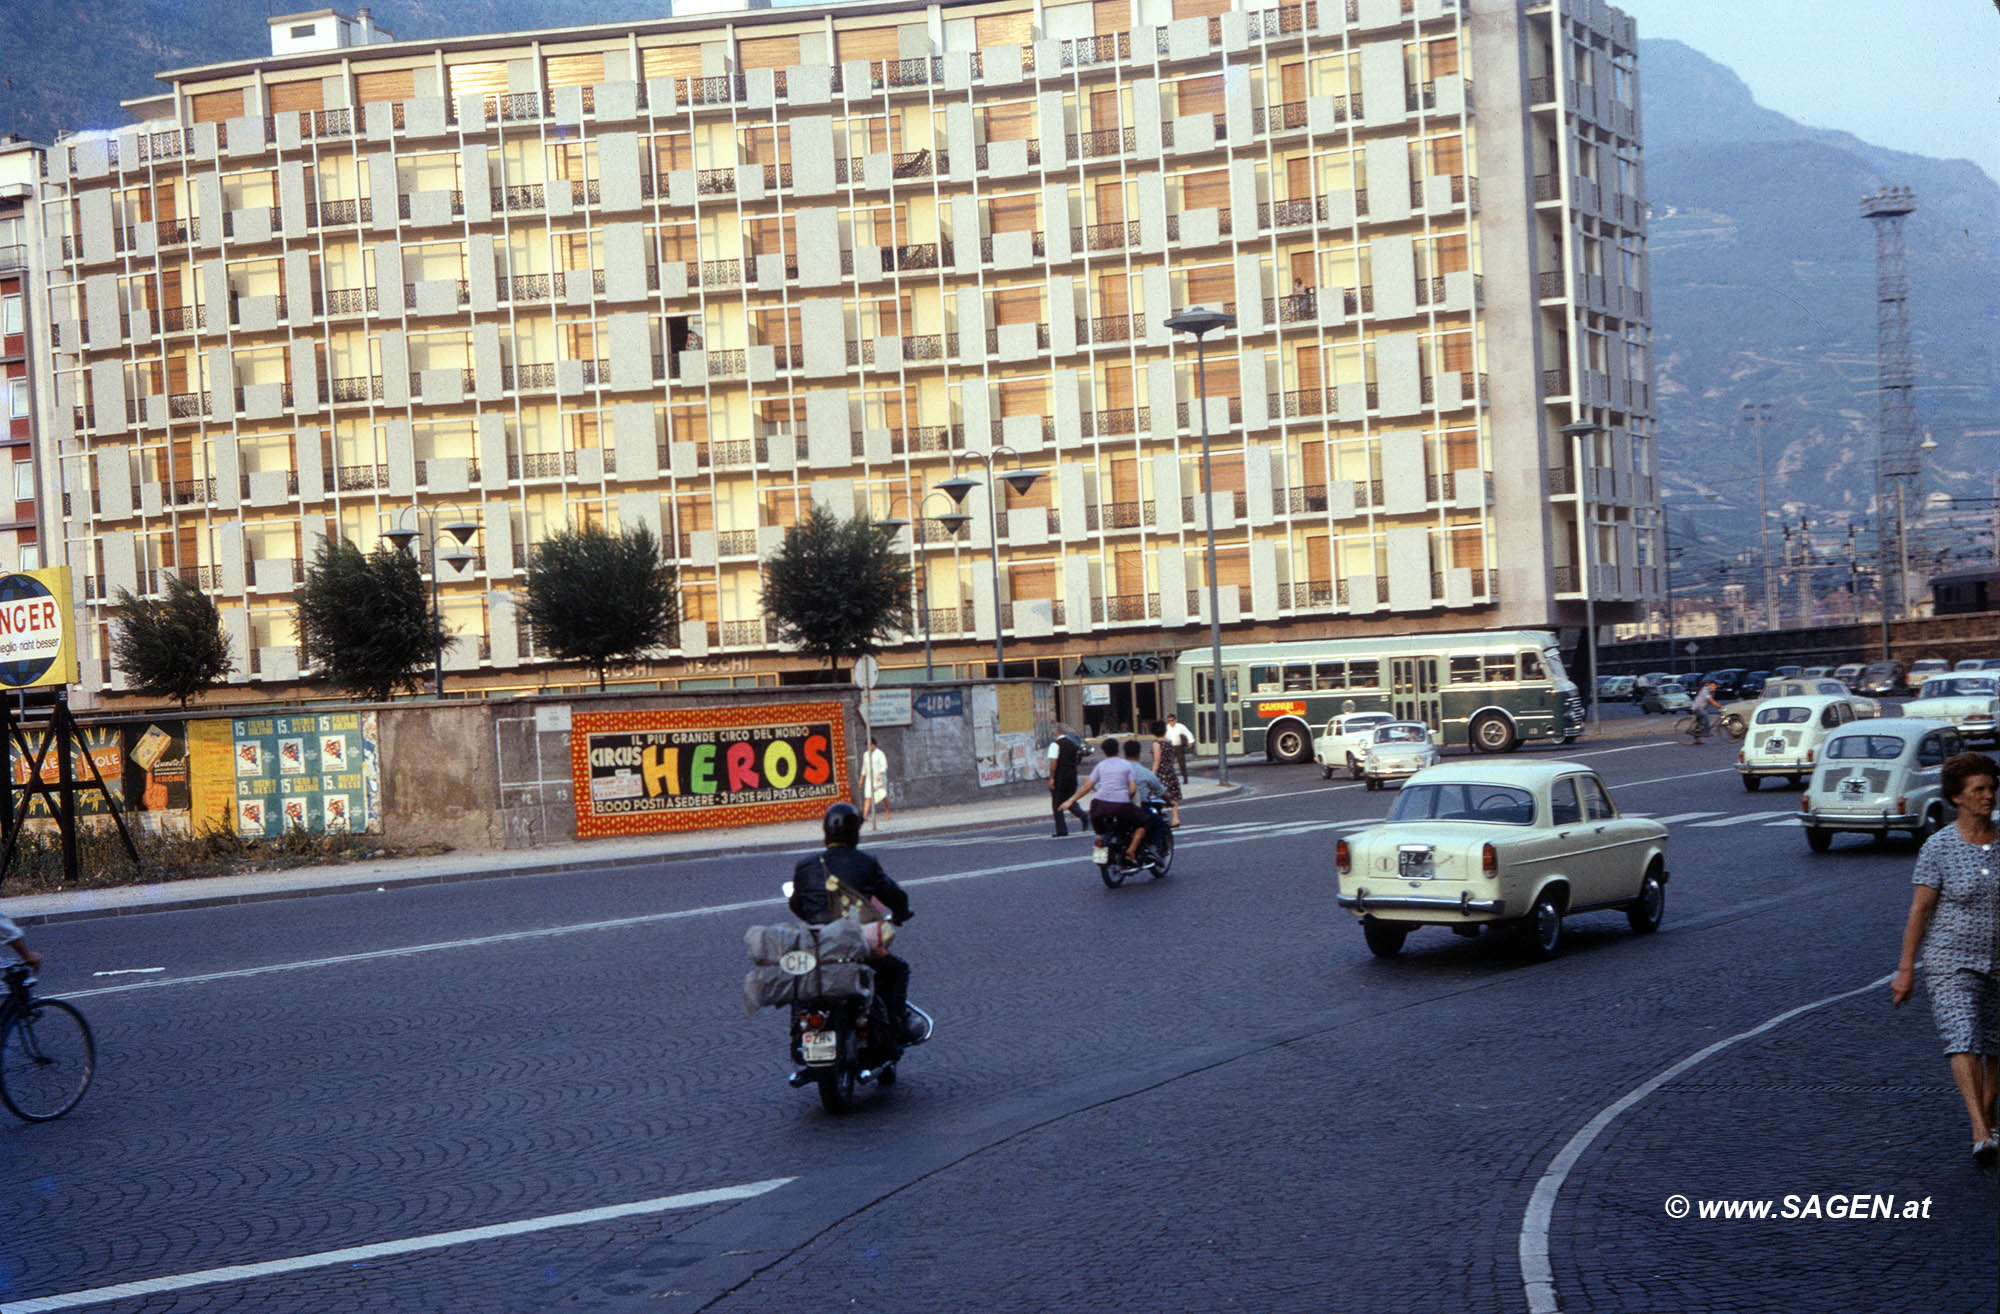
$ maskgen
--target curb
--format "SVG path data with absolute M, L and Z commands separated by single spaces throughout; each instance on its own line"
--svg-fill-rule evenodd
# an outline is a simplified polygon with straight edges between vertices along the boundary
M 14 915 L 12 920 L 24 928 L 29 927 L 266 902 L 530 876 L 556 875 L 571 872 L 614 871 L 657 864 L 724 856 L 744 856 L 801 850 L 800 842 L 774 840 L 613 858 L 575 859 L 418 875 L 364 877 L 330 883 L 236 893 L 196 894 L 181 898 L 162 897 L 145 902 Z M 1024 818 L 1010 817 L 979 821 L 944 821 L 894 833 L 894 839 L 1021 825 Z M 1247 792 L 1250 787 L 1234 781 L 1197 801 L 1231 798 Z M 113 886 L 99 891 L 77 892 L 79 897 L 126 888 Z

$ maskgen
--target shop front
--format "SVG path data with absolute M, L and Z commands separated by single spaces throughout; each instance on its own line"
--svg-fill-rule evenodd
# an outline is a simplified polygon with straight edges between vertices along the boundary
M 1076 658 L 1062 681 L 1059 692 L 1059 719 L 1091 736 L 1146 733 L 1174 707 L 1174 652 L 1143 652 L 1126 654 L 1103 654 Z

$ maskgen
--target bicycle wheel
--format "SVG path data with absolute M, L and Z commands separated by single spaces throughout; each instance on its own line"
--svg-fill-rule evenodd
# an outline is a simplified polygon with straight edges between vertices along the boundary
M 94 1075 L 94 1044 L 88 1025 L 76 1009 L 64 1001 L 34 999 L 25 1013 L 10 1020 L 0 1035 L 0 1102 L 17 1117 L 32 1123 L 63 1117 L 77 1105 Z
M 1689 715 L 1677 721 L 1674 729 L 1675 737 L 1682 743 L 1690 746 L 1698 743 L 1700 739 L 1699 718 Z

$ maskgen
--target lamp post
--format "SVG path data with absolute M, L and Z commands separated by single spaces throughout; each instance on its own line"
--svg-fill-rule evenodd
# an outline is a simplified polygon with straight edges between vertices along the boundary
M 421 538 L 431 557 L 431 613 L 434 661 L 434 692 L 441 701 L 444 694 L 442 660 L 445 638 L 443 631 L 438 579 L 441 562 L 460 567 L 474 559 L 472 554 L 462 549 L 480 530 L 480 524 L 465 517 L 465 512 L 454 503 L 446 503 L 435 510 L 414 505 L 405 508 L 398 516 L 396 528 L 386 531 L 380 536 L 406 552 L 414 552 L 416 542 Z M 439 529 L 453 537 L 460 550 L 440 559 L 437 552 Z M 440 526 L 437 517 L 446 507 L 457 513 L 459 519 Z M 423 530 L 421 537 L 418 529 L 404 526 L 403 521 L 414 515 Z
M 1589 668 L 1588 704 L 1592 733 L 1601 731 L 1599 701 L 1596 695 L 1597 662 L 1597 636 L 1594 607 L 1594 585 L 1588 500 L 1585 491 L 1585 469 L 1582 459 L 1582 441 L 1584 436 L 1601 432 L 1604 426 L 1592 422 L 1578 422 L 1563 427 L 1559 432 L 1571 440 L 1572 465 L 1576 486 L 1579 564 L 1586 611 L 1586 649 Z
M 987 452 L 973 450 L 952 454 L 952 466 L 955 471 L 961 461 L 977 461 L 982 465 L 988 494 L 990 558 L 991 562 L 996 654 L 996 679 L 1004 679 L 1004 618 L 1002 613 L 997 526 L 997 504 L 999 497 L 994 459 L 1003 454 L 1018 461 L 1018 455 L 1004 445 Z M 1042 475 L 1042 471 L 1022 469 L 1018 468 L 998 471 L 998 478 L 1018 494 L 1025 494 Z M 940 482 L 934 487 L 949 496 L 955 505 L 962 506 L 966 495 L 983 481 L 961 475 Z
M 925 683 L 933 681 L 932 641 L 930 625 L 928 587 L 929 557 L 921 553 L 923 542 L 923 526 L 926 522 L 940 525 L 956 540 L 972 519 L 967 513 L 952 511 L 943 515 L 926 517 L 919 514 L 914 522 L 891 517 L 874 523 L 892 535 L 904 527 L 913 527 L 913 555 L 917 560 L 917 583 L 924 649 Z M 934 490 L 926 495 L 925 501 L 938 494 Z
M 1174 314 L 1163 322 L 1169 330 L 1193 334 L 1197 353 L 1197 402 L 1200 415 L 1201 450 L 1212 666 L 1211 687 L 1214 708 L 1212 725 L 1215 733 L 1218 784 L 1227 786 L 1227 714 L 1225 704 L 1225 684 L 1221 656 L 1218 586 L 1210 450 L 1210 435 L 1206 406 L 1205 371 L 1205 334 L 1235 326 L 1236 318 L 1230 314 L 1195 306 Z
M 1768 509 L 1766 493 L 1766 467 L 1764 451 L 1764 430 L 1769 421 L 1771 408 L 1768 404 L 1746 402 L 1742 406 L 1743 420 L 1753 426 L 1758 476 L 1759 506 L 1759 540 L 1763 581 L 1766 632 L 1778 630 L 1779 626 L 1778 601 L 1774 580 L 1772 559 L 1768 537 Z

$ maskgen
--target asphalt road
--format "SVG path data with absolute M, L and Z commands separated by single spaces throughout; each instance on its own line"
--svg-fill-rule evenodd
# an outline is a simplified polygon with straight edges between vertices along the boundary
M 1188 809 L 1172 876 L 1106 891 L 1087 860 L 1088 839 L 1049 839 L 1038 825 L 873 845 L 918 910 L 902 942 L 939 1034 L 904 1061 L 901 1082 L 839 1119 L 787 1085 L 783 1019 L 741 1014 L 742 929 L 779 917 L 784 862 L 749 857 L 364 893 L 41 927 L 51 989 L 77 1000 L 100 1037 L 100 1076 L 84 1104 L 60 1123 L 0 1126 L 0 1312 L 76 1306 L 107 1311 L 533 1310 L 1299 1310 L 1992 1310 L 1996 1298 L 1994 1177 L 1978 1173 L 1926 1006 L 1887 1007 L 1913 851 L 1847 838 L 1815 857 L 1790 819 L 1795 791 L 1742 792 L 1725 747 L 1632 738 L 1572 750 L 1603 773 L 1621 807 L 1669 821 L 1671 879 L 1662 933 L 1635 938 L 1617 912 L 1573 918 L 1561 958 L 1533 965 L 1509 937 L 1418 932 L 1395 962 L 1375 960 L 1332 900 L 1332 842 L 1394 802 L 1308 768 L 1246 767 L 1246 796 Z M 1790 1197 L 1803 1218 L 1673 1218 L 1674 1202 Z M 1853 1192 L 1928 1203 L 1911 1219 L 1818 1218 Z

